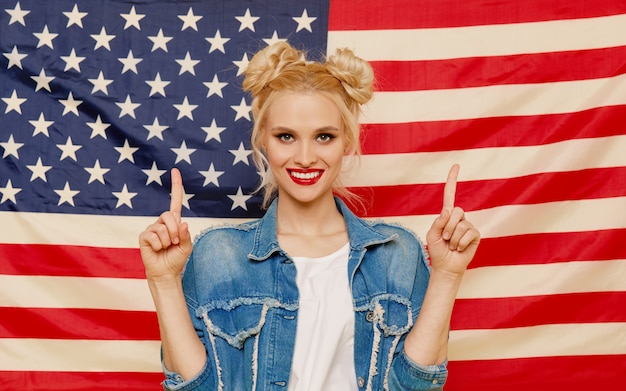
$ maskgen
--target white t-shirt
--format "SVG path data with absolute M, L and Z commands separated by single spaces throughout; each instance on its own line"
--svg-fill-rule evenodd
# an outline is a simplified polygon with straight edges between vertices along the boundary
M 344 391 L 357 390 L 354 362 L 354 316 L 351 293 L 347 273 L 347 267 L 349 252 L 349 244 L 346 245 L 334 253 L 320 258 L 293 257 L 297 272 L 296 282 L 299 289 L 300 303 L 294 353 L 288 391 Z

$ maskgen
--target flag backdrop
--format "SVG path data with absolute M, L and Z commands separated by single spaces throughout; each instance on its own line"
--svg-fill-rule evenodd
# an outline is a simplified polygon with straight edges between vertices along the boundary
M 443 182 L 452 163 L 462 164 L 457 199 L 484 237 L 462 287 L 451 324 L 448 391 L 618 389 L 626 379 L 626 15 L 624 0 L 500 0 L 288 1 L 134 1 L 0 0 L 0 390 L 157 390 L 161 380 L 157 323 L 137 247 L 137 235 L 169 205 L 169 168 L 180 167 L 185 187 L 184 215 L 195 234 L 211 224 L 241 221 L 260 216 L 259 197 L 249 195 L 259 179 L 250 159 L 250 98 L 241 92 L 241 73 L 254 51 L 282 38 L 318 57 L 339 47 L 349 47 L 372 64 L 377 74 L 377 93 L 364 112 L 362 163 L 347 175 L 346 183 L 367 201 L 361 216 L 401 222 L 423 236 L 441 206 Z

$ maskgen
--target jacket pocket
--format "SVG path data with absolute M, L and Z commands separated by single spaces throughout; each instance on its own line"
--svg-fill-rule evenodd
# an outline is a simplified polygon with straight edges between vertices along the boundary
M 236 348 L 241 349 L 248 338 L 255 336 L 259 334 L 265 322 L 268 310 L 277 305 L 277 300 L 269 298 L 239 298 L 231 301 L 219 301 L 208 304 L 198 308 L 196 314 L 203 319 L 208 332 L 223 339 L 230 345 Z
M 387 294 L 376 297 L 373 301 L 372 319 L 378 326 L 385 336 L 393 336 L 402 335 L 408 332 L 411 328 L 413 324 L 413 313 L 409 299 L 398 295 Z

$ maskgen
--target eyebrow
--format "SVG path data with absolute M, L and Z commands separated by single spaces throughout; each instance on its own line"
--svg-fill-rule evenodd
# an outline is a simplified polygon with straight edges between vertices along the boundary
M 329 132 L 336 131 L 336 132 L 340 131 L 340 129 L 336 127 L 332 126 L 325 126 L 314 130 L 317 132 Z M 281 126 L 277 126 L 272 128 L 271 127 L 270 131 L 280 131 L 291 132 L 295 132 L 295 130 L 288 127 Z

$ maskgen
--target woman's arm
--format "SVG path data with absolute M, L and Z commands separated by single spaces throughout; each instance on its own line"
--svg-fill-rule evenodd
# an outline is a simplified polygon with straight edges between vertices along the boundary
M 162 346 L 163 362 L 168 371 L 176 372 L 187 380 L 200 373 L 206 363 L 206 349 L 197 335 L 188 312 L 182 288 L 181 274 L 186 261 L 192 250 L 192 243 L 187 224 L 181 221 L 183 190 L 181 174 L 177 169 L 172 169 L 172 189 L 170 210 L 164 213 L 139 236 L 139 245 L 148 283 L 157 312 Z
M 466 218 L 464 211 L 454 205 L 459 165 L 454 165 L 451 169 L 445 185 L 443 207 L 441 214 L 436 218 L 427 235 L 428 250 L 431 260 L 432 269 L 428 287 L 425 296 L 420 313 L 412 329 L 405 340 L 404 350 L 408 357 L 417 364 L 423 366 L 443 364 L 447 358 L 449 326 L 454 302 L 464 274 L 477 249 L 480 239 L 480 234 Z

